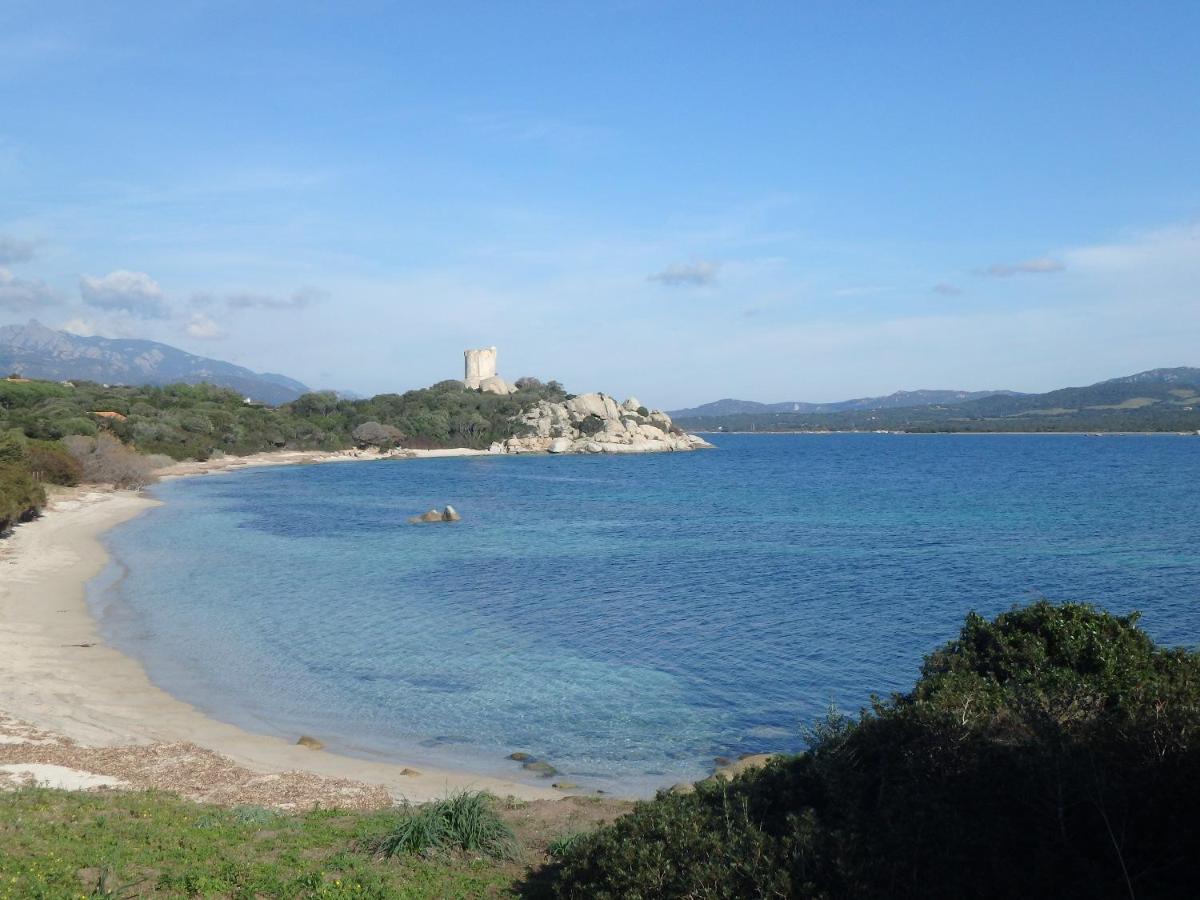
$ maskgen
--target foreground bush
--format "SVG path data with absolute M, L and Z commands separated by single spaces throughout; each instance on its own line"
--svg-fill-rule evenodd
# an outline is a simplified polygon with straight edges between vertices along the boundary
M 582 898 L 728 897 L 1193 897 L 1200 870 L 1200 654 L 1157 647 L 1136 625 L 1136 616 L 1114 617 L 1085 605 L 1039 603 L 988 620 L 969 615 L 959 638 L 928 657 L 914 691 L 876 704 L 855 722 L 833 719 L 820 727 L 809 752 L 724 784 L 704 784 L 691 796 L 660 795 L 614 825 L 577 841 L 529 893 Z
M 33 477 L 25 466 L 17 463 L 0 463 L 0 535 L 6 534 L 17 524 L 35 517 L 46 502 L 46 496 L 43 488 Z

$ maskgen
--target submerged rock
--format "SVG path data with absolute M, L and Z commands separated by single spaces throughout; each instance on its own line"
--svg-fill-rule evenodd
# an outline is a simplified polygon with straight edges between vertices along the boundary
M 514 761 L 524 762 L 531 759 L 531 755 L 527 753 L 518 751 L 510 754 L 507 758 Z
M 320 750 L 324 748 L 323 742 L 317 739 L 307 735 L 303 735 L 296 741 L 297 745 L 305 747 L 312 750 Z
M 522 767 L 525 770 L 536 773 L 542 777 L 551 777 L 559 774 L 558 770 L 548 763 L 538 760 L 531 760 L 525 762 Z
M 579 785 L 573 782 L 567 781 L 559 781 L 552 784 L 553 788 L 561 790 L 571 790 L 578 789 Z

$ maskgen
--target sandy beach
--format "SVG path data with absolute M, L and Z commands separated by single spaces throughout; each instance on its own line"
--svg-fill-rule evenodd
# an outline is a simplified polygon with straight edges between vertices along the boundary
M 309 748 L 277 738 L 253 734 L 211 719 L 153 685 L 138 662 L 103 643 L 85 600 L 85 584 L 102 570 L 108 559 L 100 538 L 105 531 L 153 507 L 158 502 L 135 492 L 77 488 L 58 491 L 42 518 L 21 526 L 0 543 L 0 782 L 28 779 L 81 787 L 97 784 L 85 775 L 119 786 L 169 788 L 196 799 L 281 806 L 287 808 L 323 805 L 370 807 L 401 800 L 420 802 L 470 787 L 526 799 L 562 797 L 559 790 L 456 771 L 364 761 Z M 283 453 L 178 464 L 163 471 L 164 477 L 181 477 L 250 466 L 334 462 L 362 458 L 351 453 Z M 471 455 L 478 451 L 431 451 L 418 456 Z

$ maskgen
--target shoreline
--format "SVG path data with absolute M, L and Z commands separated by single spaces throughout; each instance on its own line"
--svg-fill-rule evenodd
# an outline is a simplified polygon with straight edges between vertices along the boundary
M 285 773 L 308 773 L 330 782 L 328 795 L 344 796 L 347 785 L 382 786 L 394 801 L 424 802 L 461 790 L 482 790 L 526 800 L 563 798 L 568 792 L 464 771 L 369 761 L 313 749 L 214 720 L 153 684 L 139 661 L 104 643 L 86 600 L 86 586 L 108 564 L 109 556 L 100 539 L 105 532 L 162 503 L 136 492 L 81 488 L 58 491 L 41 518 L 20 526 L 0 544 L 0 747 L 7 762 L 17 747 L 21 756 L 55 758 L 57 747 L 148 749 L 179 745 L 185 758 L 197 748 L 265 779 L 277 779 Z M 179 478 L 265 465 L 288 465 L 413 458 L 407 455 L 306 452 L 285 452 L 176 464 L 161 471 L 160 478 Z M 488 451 L 417 451 L 418 458 L 477 455 Z M 34 765 L 46 761 L 30 758 L 19 762 Z

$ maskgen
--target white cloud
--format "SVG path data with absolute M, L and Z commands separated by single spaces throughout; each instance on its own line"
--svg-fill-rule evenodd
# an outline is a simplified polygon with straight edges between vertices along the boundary
M 189 337 L 201 340 L 220 340 L 227 336 L 214 320 L 201 312 L 193 315 L 184 328 L 184 333 Z
M 22 314 L 32 313 L 49 306 L 57 305 L 60 301 L 57 295 L 48 285 L 38 280 L 17 278 L 7 269 L 0 267 L 0 309 Z
M 158 284 L 146 273 L 118 269 L 102 277 L 82 276 L 80 280 L 80 292 L 85 304 L 100 309 L 125 312 L 139 318 L 167 318 L 169 313 L 164 292 Z
M 101 332 L 93 321 L 80 318 L 74 318 L 64 322 L 59 329 L 81 337 L 90 337 L 95 336 Z
M 672 287 L 681 286 L 689 287 L 706 286 L 715 283 L 720 265 L 714 262 L 702 260 L 691 263 L 674 263 L 657 273 L 647 276 L 648 280 Z
M 1061 261 L 1051 258 L 1043 257 L 1016 263 L 1000 263 L 994 264 L 982 270 L 982 274 L 994 277 L 1009 277 L 1021 274 L 1046 274 L 1062 271 L 1065 267 Z

